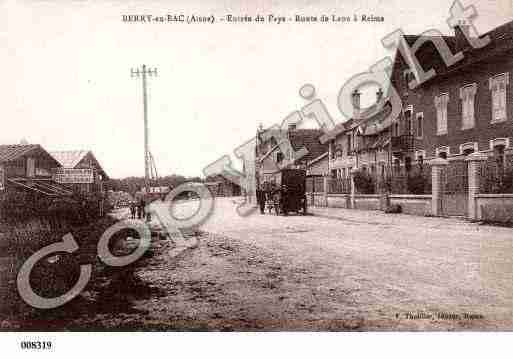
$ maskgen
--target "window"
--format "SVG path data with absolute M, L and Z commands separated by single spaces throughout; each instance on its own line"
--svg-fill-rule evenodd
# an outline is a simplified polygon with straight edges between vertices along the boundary
M 336 169 L 332 169 L 331 172 L 331 176 L 332 178 L 336 178 L 337 176 L 337 171 Z
M 491 78 L 489 84 L 491 92 L 492 100 L 492 123 L 497 122 L 505 121 L 507 113 L 506 112 L 506 87 L 509 82 L 509 73 L 506 73 L 495 76 Z
M 393 136 L 397 136 L 395 137 L 399 136 L 399 123 L 395 122 L 397 123 L 394 123 L 393 132 Z
M 423 114 L 422 112 L 416 114 L 416 137 L 418 138 L 422 138 L 423 136 Z
M 404 132 L 405 135 L 412 135 L 413 126 L 412 125 L 412 115 L 413 111 L 411 107 L 404 112 L 405 117 Z
M 445 93 L 435 97 L 435 104 L 437 116 L 437 135 L 447 134 L 447 107 L 449 100 L 449 94 Z
M 283 161 L 284 157 L 283 153 L 279 152 L 278 151 L 276 158 L 277 163 L 281 163 Z
M 505 154 L 504 156 L 505 145 L 500 144 L 493 147 L 493 156 L 496 162 L 496 171 L 497 171 L 496 175 L 500 178 L 503 176 L 504 172 Z
M 351 145 L 352 140 L 351 136 L 353 135 L 349 134 L 347 136 L 347 152 L 348 154 L 351 153 L 352 149 L 352 143 Z
M 477 88 L 477 84 L 472 84 L 460 88 L 460 98 L 462 102 L 462 129 L 466 129 L 473 128 L 475 123 L 474 109 L 475 107 L 474 102 L 475 104 L 475 96 Z

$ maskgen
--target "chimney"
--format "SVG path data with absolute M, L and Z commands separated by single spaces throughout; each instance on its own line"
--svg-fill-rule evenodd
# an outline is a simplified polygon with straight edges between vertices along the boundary
M 470 25 L 464 20 L 459 20 L 457 25 L 454 27 L 454 31 L 455 43 L 456 49 L 454 49 L 456 52 L 461 50 L 468 44 L 468 40 L 465 38 L 470 36 Z
M 384 92 L 383 94 L 383 91 L 381 87 L 380 87 L 376 93 L 376 103 L 378 103 L 382 100 Z
M 289 124 L 288 125 L 288 129 L 289 131 L 293 131 L 296 130 L 296 123 L 291 123 Z
M 360 99 L 361 93 L 357 90 L 359 89 L 355 89 L 355 91 L 351 94 L 352 98 L 353 110 L 353 117 L 359 117 L 360 113 Z

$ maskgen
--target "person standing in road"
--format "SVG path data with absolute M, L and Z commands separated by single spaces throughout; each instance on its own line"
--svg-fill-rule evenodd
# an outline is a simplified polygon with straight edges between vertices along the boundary
M 130 207 L 131 219 L 135 219 L 136 217 L 136 206 L 134 202 L 130 202 Z
M 142 198 L 139 203 L 139 218 L 144 220 L 146 219 L 145 206 L 145 202 Z
M 265 205 L 266 199 L 265 191 L 264 190 L 263 185 L 259 185 L 256 191 L 257 202 L 259 206 L 261 215 L 262 214 L 264 214 Z

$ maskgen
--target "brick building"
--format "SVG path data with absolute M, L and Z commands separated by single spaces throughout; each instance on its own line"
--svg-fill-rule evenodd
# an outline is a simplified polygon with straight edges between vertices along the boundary
M 510 56 L 513 52 L 513 21 L 489 31 L 480 38 L 490 38 L 489 43 L 481 48 L 473 48 L 466 38 L 470 28 L 464 24 L 454 27 L 454 36 L 403 35 L 404 40 L 397 50 L 391 76 L 391 85 L 401 99 L 402 107 L 398 118 L 392 118 L 390 100 L 379 91 L 376 103 L 364 113 L 336 126 L 336 138 L 330 143 L 329 166 L 331 177 L 349 178 L 351 169 L 357 168 L 370 174 L 377 182 L 387 176 L 398 177 L 410 177 L 417 173 L 427 177 L 429 170 L 426 160 L 439 157 L 454 161 L 461 160 L 459 175 L 464 176 L 466 166 L 463 160 L 473 152 L 485 153 L 499 167 L 513 164 L 513 150 L 511 143 L 513 136 L 513 124 L 511 120 L 513 101 L 508 100 L 512 91 L 509 79 L 513 61 Z M 438 50 L 444 45 L 459 60 L 447 66 L 444 59 L 448 55 Z M 426 73 L 433 69 L 436 74 L 424 82 L 420 81 L 422 73 Z M 355 91 L 352 98 L 355 109 L 359 111 L 359 93 Z M 422 69 L 412 65 L 411 57 L 415 58 Z M 416 81 L 421 84 L 415 87 L 409 85 Z
M 376 103 L 370 107 L 363 113 L 335 127 L 335 139 L 329 143 L 329 166 L 331 177 L 335 178 L 348 179 L 352 169 L 358 169 L 367 172 L 375 178 L 384 178 L 391 162 L 390 149 L 391 106 L 387 98 L 383 98 L 383 93 L 380 89 L 376 94 Z M 354 106 L 357 112 L 360 105 L 360 93 L 356 91 L 352 94 Z
M 410 48 L 415 47 L 417 51 L 409 50 L 415 55 L 424 73 L 434 68 L 436 75 L 411 90 L 409 83 L 419 79 L 418 72 L 414 67 L 408 65 L 403 56 L 404 51 L 398 50 L 393 69 L 391 83 L 401 97 L 403 107 L 401 116 L 395 120 L 392 129 L 392 149 L 395 160 L 399 160 L 402 165 L 437 157 L 452 159 L 465 156 L 477 151 L 501 157 L 513 152 L 510 144 L 513 133 L 513 126 L 511 119 L 513 112 L 513 101 L 509 100 L 511 96 L 510 72 L 513 68 L 513 22 L 509 22 L 482 35 L 480 39 L 489 38 L 490 42 L 482 48 L 473 48 L 464 35 L 470 29 L 465 25 L 455 27 L 455 36 L 427 37 L 404 35 L 405 42 Z M 442 39 L 453 54 L 461 53 L 462 59 L 449 66 L 446 65 L 436 46 Z

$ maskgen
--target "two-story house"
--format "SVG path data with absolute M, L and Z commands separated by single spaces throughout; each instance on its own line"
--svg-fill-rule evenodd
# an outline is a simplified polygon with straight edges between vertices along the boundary
M 376 94 L 376 103 L 342 124 L 337 125 L 338 129 L 329 147 L 330 165 L 331 176 L 335 178 L 348 179 L 352 170 L 357 169 L 362 170 L 372 177 L 376 185 L 384 181 L 388 174 L 391 162 L 390 149 L 390 132 L 392 121 L 392 109 L 388 98 L 383 96 L 383 92 L 380 88 Z M 356 91 L 351 95 L 355 111 L 359 111 L 360 105 L 360 93 Z
M 405 35 L 404 40 L 410 48 L 410 55 L 415 56 L 425 73 L 432 69 L 437 72 L 434 76 L 411 89 L 409 84 L 419 80 L 414 67 L 409 66 L 401 50 L 397 51 L 393 69 L 391 83 L 399 94 L 403 104 L 402 113 L 392 126 L 392 152 L 394 160 L 407 167 L 413 162 L 438 157 L 456 160 L 476 151 L 497 156 L 502 161 L 511 162 L 513 151 L 511 144 L 513 136 L 513 101 L 511 95 L 513 90 L 510 78 L 513 67 L 513 22 L 509 22 L 482 35 L 479 39 L 490 39 L 487 45 L 475 49 L 466 39 L 469 29 L 467 25 L 456 25 L 454 36 L 432 37 L 418 35 Z M 436 44 L 443 40 L 453 54 L 461 53 L 461 60 L 447 66 Z

